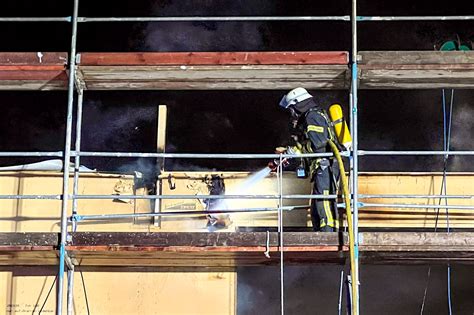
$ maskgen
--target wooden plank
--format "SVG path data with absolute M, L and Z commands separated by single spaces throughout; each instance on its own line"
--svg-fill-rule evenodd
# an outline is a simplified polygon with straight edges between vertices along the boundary
M 39 66 L 52 65 L 56 65 L 64 67 L 68 62 L 68 53 L 64 52 L 0 52 L 0 66 L 13 65 Z
M 80 65 L 102 66 L 151 65 L 280 65 L 284 64 L 291 65 L 311 64 L 316 65 L 331 65 L 329 64 L 348 65 L 348 52 L 337 51 L 323 52 L 316 52 L 166 52 L 112 53 L 84 53 L 80 54 Z
M 72 234 L 72 243 L 66 247 L 74 263 L 83 266 L 115 266 L 119 267 L 140 266 L 170 267 L 174 268 L 187 267 L 216 267 L 220 268 L 240 266 L 274 265 L 279 263 L 278 233 L 270 233 L 270 246 L 266 248 L 266 232 L 218 233 L 98 233 L 78 232 Z M 408 232 L 362 232 L 360 236 L 360 253 L 363 263 L 397 263 L 408 264 L 457 262 L 466 263 L 474 263 L 474 232 L 434 233 Z M 341 237 L 336 233 L 290 232 L 284 234 L 284 242 L 285 262 L 291 264 L 344 263 L 348 256 L 347 236 L 343 237 L 345 245 L 340 246 Z M 1 244 L 11 244 L 0 247 L 0 265 L 57 265 L 57 251 L 55 246 L 33 245 L 54 243 L 58 241 L 58 233 L 2 233 L 0 236 Z M 263 254 L 268 250 L 270 259 Z
M 387 247 L 394 248 L 391 250 L 407 250 L 407 247 L 412 248 L 416 247 L 418 248 L 422 247 L 427 251 L 431 251 L 434 249 L 444 251 L 456 251 L 460 250 L 467 251 L 474 251 L 474 232 L 455 232 L 451 233 L 437 232 L 433 232 L 429 233 L 425 232 L 366 232 L 361 234 L 360 245 L 366 250 L 373 250 L 378 248 Z
M 85 83 L 86 88 L 93 90 L 165 90 L 169 89 L 182 90 L 218 89 L 222 90 L 247 89 L 290 89 L 297 85 L 312 89 L 345 89 L 349 87 L 349 72 L 347 68 L 348 56 L 347 52 L 198 52 L 158 53 L 145 53 L 83 53 L 78 67 L 80 80 Z M 474 88 L 474 52 L 404 51 L 372 51 L 359 53 L 360 68 L 359 77 L 360 89 L 395 89 Z M 67 62 L 67 53 L 46 53 L 28 52 L 26 53 L 0 53 L 0 90 L 50 90 L 65 89 L 67 85 L 67 74 L 63 71 Z
M 445 264 L 449 262 L 464 263 L 474 264 L 474 233 L 465 232 L 443 233 L 395 232 L 375 233 L 365 232 L 360 234 L 360 251 L 363 262 L 373 264 Z
M 65 70 L 64 66 L 60 65 L 38 65 L 40 66 L 32 65 L 0 65 L 0 71 L 63 71 Z
M 386 264 L 407 265 L 445 265 L 449 263 L 464 264 L 474 264 L 474 252 L 444 252 L 442 251 L 429 253 L 412 251 L 408 252 L 377 252 L 365 252 L 361 254 L 361 261 L 365 264 L 381 264 L 388 265 Z
M 134 266 L 132 265 L 142 266 L 179 267 L 224 267 L 268 265 L 279 263 L 279 252 L 271 252 L 268 259 L 264 254 L 265 250 L 249 252 L 242 251 L 224 252 L 211 252 L 207 251 L 197 252 L 167 252 L 161 251 L 141 252 L 138 254 L 134 252 L 122 251 L 111 252 L 111 251 L 98 252 L 76 251 L 73 250 L 69 251 L 71 257 L 81 265 L 110 266 Z M 303 252 L 288 252 L 286 256 L 286 262 L 300 263 L 301 260 L 307 263 L 317 263 L 322 261 L 327 262 L 333 261 L 341 262 L 345 255 L 336 251 L 309 252 L 305 251 Z
M 0 233 L 0 246 L 4 247 L 7 246 L 57 246 L 59 238 L 59 233 Z
M 151 66 L 145 67 L 141 66 L 117 66 L 101 67 L 80 66 L 79 69 L 88 89 L 94 90 L 117 89 L 129 90 L 134 89 L 175 89 L 179 90 L 190 89 L 290 89 L 296 86 L 303 86 L 311 89 L 315 88 L 328 89 L 332 88 L 339 89 L 346 88 L 347 81 L 346 79 L 347 67 L 339 65 L 329 66 L 325 65 L 294 65 L 278 66 L 274 65 L 238 66 Z
M 474 51 L 450 51 L 446 52 L 438 51 L 361 51 L 358 56 L 358 60 L 361 66 L 386 65 L 439 65 L 462 64 L 474 64 Z
M 138 255 L 128 252 L 105 252 L 69 251 L 70 255 L 82 266 L 148 266 L 171 267 L 181 268 L 184 267 L 216 267 L 221 268 L 225 267 L 248 266 L 275 265 L 279 264 L 280 256 L 278 251 L 274 251 L 270 252 L 270 258 L 266 257 L 263 250 L 259 251 L 245 252 L 247 251 L 231 252 L 187 252 L 173 253 L 160 251 L 142 252 Z M 331 251 L 301 251 L 297 252 L 285 252 L 285 263 L 294 264 L 336 263 L 340 264 L 344 262 L 346 255 L 344 252 Z
M 308 89 L 337 89 L 335 90 L 345 89 L 344 83 L 340 82 L 320 81 L 322 82 L 314 81 L 310 82 L 303 80 L 295 80 L 291 82 L 285 81 L 264 81 L 257 79 L 255 80 L 238 81 L 210 82 L 201 80 L 197 80 L 193 82 L 185 81 L 172 81 L 150 82 L 118 82 L 88 81 L 86 84 L 88 90 L 289 90 L 296 86 L 304 86 Z
M 417 70 L 403 70 L 398 69 L 394 70 L 386 69 L 367 69 L 361 68 L 360 73 L 360 89 L 423 89 L 446 88 L 465 88 L 467 89 L 474 88 L 474 69 L 447 69 Z
M 43 265 L 58 265 L 58 261 L 57 250 L 53 247 L 50 246 L 36 247 L 33 249 L 10 249 L 4 248 L 0 246 L 0 266 L 25 266 L 30 265 L 34 266 Z
M 17 91 L 33 91 L 31 90 L 40 91 L 48 91 L 67 90 L 67 82 L 58 80 L 46 81 L 22 80 L 0 80 L 0 90 L 8 91 L 6 90 Z
M 0 66 L 0 90 L 63 90 L 67 88 L 68 77 L 67 73 L 63 66 L 21 66 L 16 66 Z
M 166 141 L 167 119 L 167 105 L 158 105 L 157 130 L 157 153 L 164 153 L 166 148 Z M 157 198 L 154 203 L 154 213 L 161 213 L 162 200 Z M 164 171 L 165 159 L 163 158 L 157 158 L 157 167 L 160 173 Z M 162 194 L 162 181 L 158 180 L 155 182 L 156 186 L 156 194 Z M 158 216 L 153 218 L 153 222 L 155 227 L 161 227 L 161 217 Z
M 124 252 L 149 253 L 153 252 L 182 253 L 232 253 L 245 252 L 243 253 L 260 252 L 268 251 L 275 253 L 280 251 L 280 247 L 276 246 L 269 246 L 268 248 L 265 246 L 205 246 L 201 247 L 193 246 L 149 246 L 135 245 L 131 246 L 111 245 L 106 246 L 100 245 L 96 245 L 92 246 L 88 245 L 86 246 L 67 246 L 67 250 L 73 251 L 96 252 Z M 288 252 L 327 252 L 348 251 L 348 246 L 340 246 L 314 245 L 312 246 L 286 246 L 282 247 L 283 251 Z
M 29 70 L 13 70 L 5 71 L 0 68 L 0 81 L 7 80 L 7 81 L 22 80 L 43 81 L 41 80 L 47 81 L 52 80 L 65 81 L 69 80 L 65 70 L 43 70 L 39 71 Z
M 157 119 L 158 123 L 157 128 L 157 152 L 160 153 L 164 153 L 165 151 L 166 145 L 166 141 L 167 119 L 167 106 L 165 105 L 159 105 L 158 108 L 158 115 Z M 162 171 L 163 167 L 164 159 L 158 159 L 159 170 Z
M 474 52 L 469 51 L 465 52 L 455 51 L 451 52 L 429 51 L 371 51 L 369 52 L 360 52 L 359 56 L 360 66 L 359 77 L 361 89 L 421 89 L 444 88 L 474 88 Z
M 199 232 L 179 232 L 131 233 L 115 232 L 101 233 L 77 232 L 72 234 L 72 241 L 71 245 L 78 246 L 98 246 L 102 245 L 127 246 L 133 245 L 146 246 L 192 246 L 197 247 L 234 246 L 266 246 L 267 242 L 267 234 L 264 232 L 221 232 L 217 233 Z M 338 233 L 293 232 L 288 232 L 284 234 L 284 242 L 285 246 L 338 246 L 343 243 L 341 237 Z M 279 241 L 278 233 L 272 231 L 269 235 L 269 245 L 274 246 L 278 245 Z

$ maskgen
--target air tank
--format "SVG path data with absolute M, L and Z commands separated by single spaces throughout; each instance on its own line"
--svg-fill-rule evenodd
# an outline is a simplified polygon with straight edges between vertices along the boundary
M 339 104 L 332 104 L 329 109 L 329 115 L 334 127 L 335 132 L 339 142 L 344 147 L 349 150 L 352 144 L 352 140 L 349 129 L 345 120 L 344 120 L 342 108 Z

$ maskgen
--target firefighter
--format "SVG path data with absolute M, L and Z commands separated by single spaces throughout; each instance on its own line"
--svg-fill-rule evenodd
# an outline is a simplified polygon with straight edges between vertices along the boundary
M 290 110 L 291 114 L 290 130 L 294 145 L 286 148 L 277 148 L 277 152 L 286 152 L 291 154 L 300 153 L 323 153 L 332 152 L 327 141 L 330 140 L 337 144 L 335 131 L 328 115 L 314 100 L 312 95 L 304 88 L 299 87 L 292 90 L 282 98 L 279 105 L 284 108 Z M 337 194 L 337 190 L 339 178 L 339 168 L 336 159 L 331 158 L 320 157 L 308 159 L 309 171 L 313 185 L 313 194 L 322 195 L 333 195 Z M 337 231 L 338 227 L 338 217 L 337 205 L 334 199 L 312 199 L 311 204 L 311 217 L 314 231 L 328 232 Z

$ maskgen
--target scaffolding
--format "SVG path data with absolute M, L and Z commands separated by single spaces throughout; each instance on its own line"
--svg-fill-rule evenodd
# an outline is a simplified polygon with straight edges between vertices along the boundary
M 474 20 L 474 16 L 360 16 L 357 12 L 357 0 L 352 0 L 352 15 L 332 16 L 211 16 L 151 17 L 83 17 L 79 15 L 79 0 L 74 0 L 73 12 L 71 16 L 61 17 L 0 17 L 0 22 L 54 22 L 69 23 L 72 28 L 71 43 L 68 68 L 69 72 L 67 87 L 68 95 L 65 140 L 64 150 L 59 152 L 0 152 L 0 157 L 58 157 L 63 159 L 62 195 L 1 195 L 0 199 L 44 199 L 61 200 L 62 204 L 59 250 L 59 263 L 56 314 L 63 314 L 64 275 L 67 268 L 67 312 L 72 315 L 72 286 L 74 279 L 74 265 L 68 256 L 66 248 L 69 237 L 68 224 L 72 225 L 73 231 L 81 221 L 90 220 L 144 217 L 157 217 L 171 215 L 164 213 L 146 213 L 107 215 L 80 215 L 77 211 L 77 202 L 81 199 L 112 199 L 117 197 L 112 195 L 82 195 L 78 192 L 80 157 L 147 158 L 210 159 L 280 159 L 298 157 L 323 157 L 334 156 L 330 153 L 297 155 L 279 154 L 224 154 L 174 153 L 92 152 L 81 151 L 82 115 L 84 93 L 87 88 L 84 81 L 77 73 L 77 66 L 81 63 L 80 56 L 76 51 L 78 23 L 133 22 L 182 22 L 211 21 L 215 22 L 284 21 L 337 21 L 350 22 L 352 31 L 352 46 L 349 63 L 349 73 L 350 81 L 348 85 L 350 96 L 350 127 L 353 141 L 351 151 L 343 155 L 350 163 L 352 221 L 354 226 L 350 236 L 354 241 L 354 256 L 352 277 L 351 314 L 359 314 L 359 232 L 358 227 L 359 209 L 363 207 L 430 208 L 426 205 L 365 203 L 358 199 L 383 198 L 431 198 L 472 199 L 474 196 L 441 194 L 437 195 L 365 195 L 358 193 L 359 156 L 390 156 L 425 155 L 452 156 L 456 155 L 473 156 L 474 151 L 450 151 L 449 146 L 440 151 L 380 151 L 360 150 L 358 144 L 358 91 L 361 78 L 359 64 L 359 55 L 357 39 L 358 23 L 381 21 L 389 22 L 418 21 L 459 21 Z M 283 195 L 283 172 L 280 165 L 277 173 L 279 194 L 269 195 L 234 195 L 218 196 L 200 195 L 196 196 L 178 195 L 127 196 L 131 199 L 185 199 L 196 198 L 219 199 L 274 199 L 279 201 L 279 208 L 262 208 L 246 209 L 245 212 L 255 212 L 278 211 L 278 246 L 280 253 L 281 314 L 284 314 L 283 249 L 283 211 L 291 210 L 296 207 L 282 207 L 283 199 L 337 199 L 336 195 Z M 459 209 L 474 210 L 474 206 L 434 205 L 433 209 Z M 72 145 L 74 102 L 77 98 L 74 149 Z M 69 176 L 73 173 L 73 193 L 69 194 Z M 190 214 L 183 209 L 172 214 L 186 216 Z M 70 201 L 72 201 L 72 214 L 67 213 Z M 215 213 L 239 212 L 239 210 L 219 211 Z M 72 173 L 70 169 L 72 157 L 74 160 Z M 303 66 L 299 71 L 305 71 Z

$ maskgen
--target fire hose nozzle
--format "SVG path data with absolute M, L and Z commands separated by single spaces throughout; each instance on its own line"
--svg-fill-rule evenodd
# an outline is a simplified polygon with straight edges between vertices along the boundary
M 275 172 L 279 166 L 280 165 L 280 161 L 279 159 L 275 159 L 271 161 L 270 161 L 267 166 L 271 169 L 271 171 Z M 281 160 L 282 167 L 286 167 L 290 165 L 289 160 L 288 158 L 283 158 L 285 159 Z

